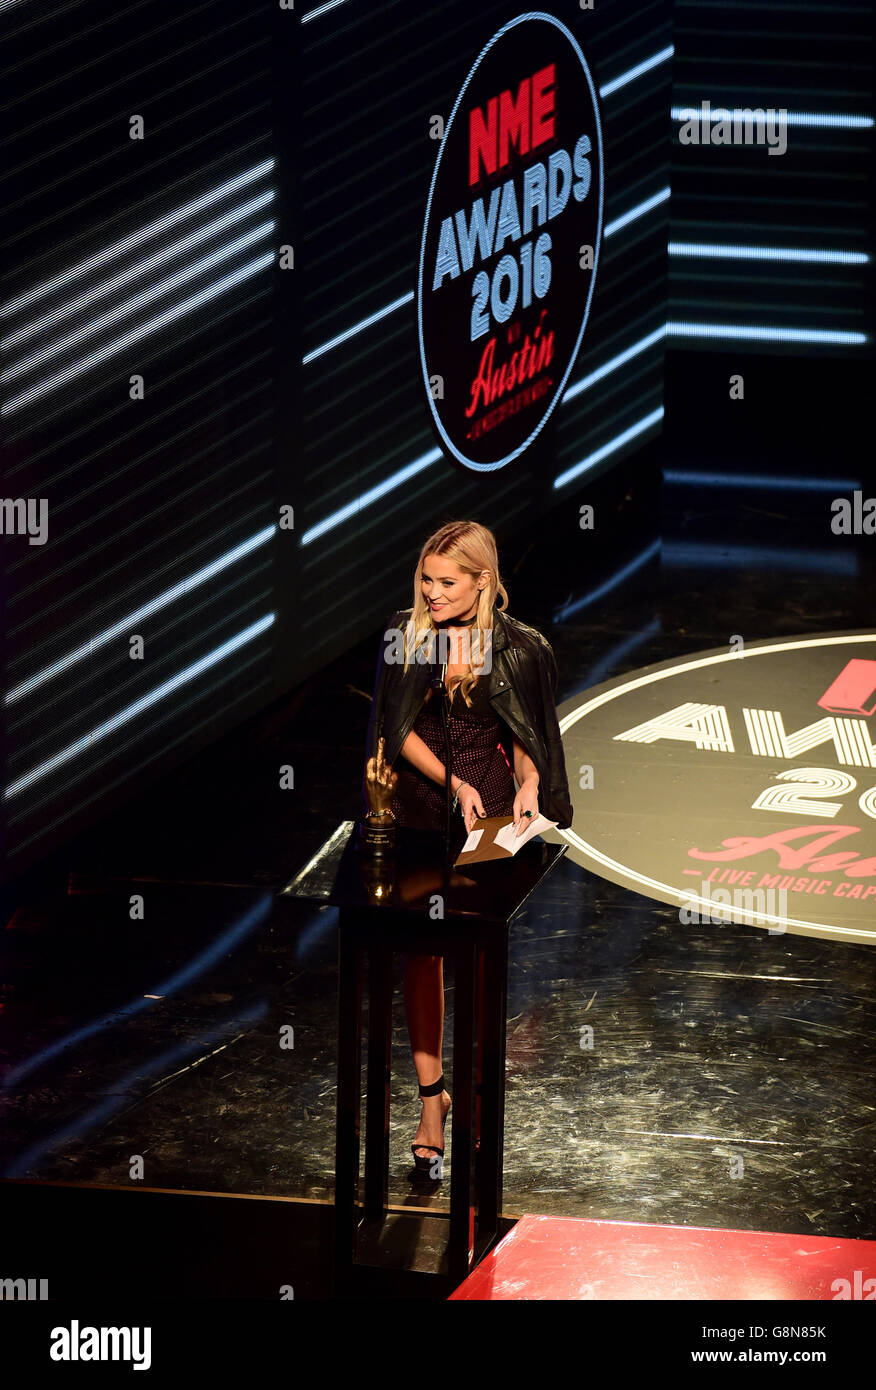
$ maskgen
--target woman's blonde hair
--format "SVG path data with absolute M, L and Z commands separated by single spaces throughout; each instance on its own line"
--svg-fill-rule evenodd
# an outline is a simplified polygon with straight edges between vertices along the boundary
M 493 606 L 503 611 L 508 605 L 508 595 L 499 575 L 497 547 L 495 537 L 489 529 L 474 521 L 453 521 L 442 526 L 427 539 L 421 550 L 414 577 L 412 614 L 405 631 L 405 673 L 419 649 L 436 642 L 438 629 L 422 590 L 422 579 L 425 560 L 428 556 L 445 557 L 456 563 L 461 571 L 476 579 L 484 572 L 488 572 L 487 582 L 480 591 L 475 621 L 470 628 L 469 669 L 451 690 L 451 698 L 457 686 L 467 705 L 471 707 L 469 692 L 478 679 L 472 667 L 483 665 L 485 640 L 492 641 L 492 622 Z

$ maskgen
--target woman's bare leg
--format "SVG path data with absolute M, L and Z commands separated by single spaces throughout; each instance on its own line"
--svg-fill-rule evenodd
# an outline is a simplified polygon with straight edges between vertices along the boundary
M 444 1015 L 443 958 L 439 956 L 406 955 L 405 960 L 405 1000 L 407 1024 L 418 1081 L 422 1085 L 432 1085 L 443 1073 L 442 1052 Z M 442 1117 L 448 1109 L 450 1099 L 446 1090 L 440 1095 L 422 1098 L 422 1112 L 420 1124 L 412 1142 L 444 1147 Z M 424 1148 L 419 1151 L 425 1157 L 436 1157 Z

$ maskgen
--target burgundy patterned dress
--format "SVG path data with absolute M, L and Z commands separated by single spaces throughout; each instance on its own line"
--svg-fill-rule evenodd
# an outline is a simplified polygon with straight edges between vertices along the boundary
M 472 708 L 466 705 L 459 689 L 455 688 L 450 708 L 449 725 L 452 773 L 475 788 L 479 793 L 486 816 L 512 814 L 515 791 L 511 767 L 499 742 L 501 724 L 489 700 L 487 678 L 482 674 L 469 692 Z M 393 767 L 399 777 L 390 807 L 400 825 L 443 831 L 445 823 L 445 790 L 418 770 L 400 752 Z M 445 758 L 444 736 L 438 697 L 431 693 L 417 715 L 413 729 L 443 765 Z

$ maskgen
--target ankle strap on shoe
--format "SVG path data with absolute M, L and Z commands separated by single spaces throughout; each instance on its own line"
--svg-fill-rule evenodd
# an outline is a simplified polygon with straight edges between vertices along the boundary
M 419 1096 L 431 1096 L 440 1095 L 444 1089 L 444 1076 L 443 1072 L 436 1082 L 427 1086 L 419 1085 Z

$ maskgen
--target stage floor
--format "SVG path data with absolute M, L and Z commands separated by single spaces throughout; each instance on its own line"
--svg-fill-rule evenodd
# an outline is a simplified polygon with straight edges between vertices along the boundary
M 275 897 L 341 820 L 357 817 L 361 756 L 376 650 L 374 635 L 265 716 L 177 771 L 130 809 L 88 832 L 8 895 L 2 939 L 3 1020 L 2 1176 L 130 1186 L 132 1155 L 141 1155 L 148 1187 L 330 1199 L 333 1193 L 337 941 L 333 914 Z M 681 925 L 678 909 L 597 876 L 567 855 L 512 927 L 509 971 L 504 1212 L 867 1239 L 876 1236 L 876 1197 L 872 1181 L 876 954 L 869 946 L 731 924 Z M 558 658 L 561 702 L 623 671 L 716 646 L 738 632 L 760 639 L 863 627 L 872 620 L 874 559 L 830 567 L 831 546 L 795 532 L 790 563 L 754 504 L 695 506 L 683 490 L 663 518 L 628 528 L 629 551 L 592 557 L 583 581 L 569 557 L 559 566 L 548 535 L 539 536 L 511 580 L 512 607 L 549 636 Z M 429 1195 L 409 1183 L 409 1146 L 419 1112 L 401 999 L 397 993 L 393 1056 L 391 1202 L 443 1208 L 450 1184 Z M 277 769 L 292 762 L 301 793 L 277 790 Z M 692 563 L 686 545 L 701 551 L 711 535 L 715 564 Z M 447 971 L 447 1037 L 453 1025 L 453 981 Z M 132 915 L 131 895 L 143 895 L 143 916 Z M 279 1045 L 285 1026 L 294 1029 L 294 1047 Z M 741 527 L 745 553 L 733 553 Z

